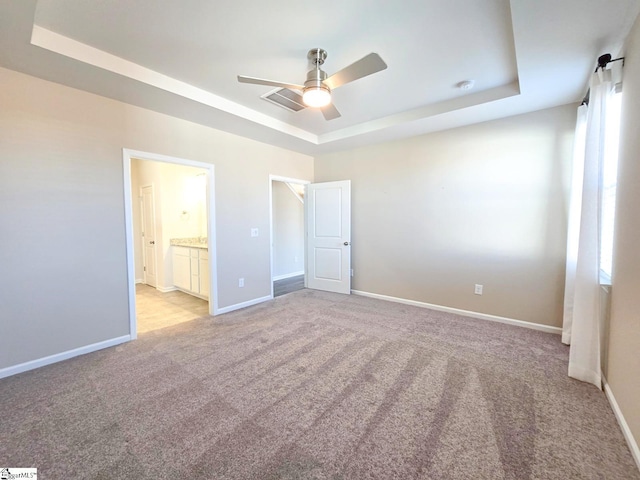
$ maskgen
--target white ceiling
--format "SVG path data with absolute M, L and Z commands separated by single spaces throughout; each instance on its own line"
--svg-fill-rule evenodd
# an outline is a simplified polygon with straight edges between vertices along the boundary
M 26 73 L 304 153 L 315 154 L 409 136 L 579 101 L 585 93 L 588 77 L 601 53 L 617 54 L 640 8 L 639 0 L 397 0 L 389 3 L 378 0 L 337 1 L 275 0 L 266 3 L 249 0 L 99 0 L 12 0 L 0 2 L 0 65 Z M 315 46 L 329 52 L 323 69 L 330 75 L 371 52 L 379 53 L 389 68 L 336 89 L 332 96 L 343 117 L 327 122 L 320 112 L 309 108 L 295 114 L 259 98 L 274 88 L 237 83 L 237 74 L 303 84 L 309 66 L 306 53 Z M 475 88 L 467 92 L 455 87 L 462 80 L 475 80 Z

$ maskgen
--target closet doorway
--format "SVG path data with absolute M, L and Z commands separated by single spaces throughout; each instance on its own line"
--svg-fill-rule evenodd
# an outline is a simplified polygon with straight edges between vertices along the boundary
M 270 200 L 271 277 L 271 294 L 272 298 L 305 288 L 305 216 L 304 203 L 305 185 L 309 184 L 309 181 L 271 175 L 269 180 Z

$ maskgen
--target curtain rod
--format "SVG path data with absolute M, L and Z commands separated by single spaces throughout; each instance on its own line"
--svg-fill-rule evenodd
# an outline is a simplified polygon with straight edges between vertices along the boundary
M 604 54 L 599 57 L 598 58 L 598 65 L 595 70 L 596 73 L 599 68 L 604 68 L 610 63 L 618 61 L 623 61 L 623 67 L 624 65 L 624 61 L 625 57 L 621 57 L 614 59 L 611 58 L 611 54 Z
M 624 66 L 625 57 L 620 57 L 613 60 L 611 54 L 602 54 L 598 59 L 598 65 L 594 72 L 595 74 L 598 70 L 600 68 L 604 69 L 610 63 L 618 61 L 622 61 Z M 590 96 L 590 89 L 588 89 L 580 105 L 588 105 Z

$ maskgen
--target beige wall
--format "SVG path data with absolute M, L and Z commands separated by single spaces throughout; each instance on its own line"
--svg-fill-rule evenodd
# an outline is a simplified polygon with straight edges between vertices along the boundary
M 206 202 L 206 182 L 204 169 L 156 161 L 141 160 L 133 158 L 131 164 L 135 275 L 137 280 L 144 278 L 142 240 L 142 218 L 139 198 L 142 186 L 152 185 L 154 190 L 157 264 L 157 286 L 162 289 L 174 289 L 172 258 L 169 239 L 176 238 L 207 237 Z
M 561 326 L 566 244 L 567 202 L 572 141 L 576 106 L 570 105 L 476 125 L 318 157 L 315 164 L 315 182 L 352 179 L 353 289 L 553 326 Z M 484 295 L 474 295 L 474 284 L 484 285 Z
M 273 181 L 272 185 L 273 217 L 273 276 L 276 277 L 296 273 L 304 272 L 304 205 L 285 183 L 280 181 Z
M 1 328 L 0 369 L 125 335 L 129 332 L 122 147 L 215 164 L 218 263 L 219 307 L 225 307 L 269 295 L 271 290 L 269 231 L 269 174 L 311 180 L 313 176 L 313 158 L 247 139 L 0 68 L 0 211 L 2 240 L 0 295 Z M 255 239 L 250 236 L 251 227 L 259 227 L 261 235 Z M 245 288 L 238 288 L 238 277 L 245 277 Z
M 640 443 L 640 126 L 640 16 L 634 26 L 627 42 L 623 82 L 622 113 L 615 236 L 608 360 L 607 380 L 637 443 Z

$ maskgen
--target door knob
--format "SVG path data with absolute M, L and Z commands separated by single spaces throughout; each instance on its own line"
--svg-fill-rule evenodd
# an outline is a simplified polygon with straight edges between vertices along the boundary
M 155 245 L 155 241 L 150 241 L 149 244 L 151 245 Z
M 343 246 L 344 245 L 345 246 L 349 246 L 350 244 L 350 242 L 344 242 Z

